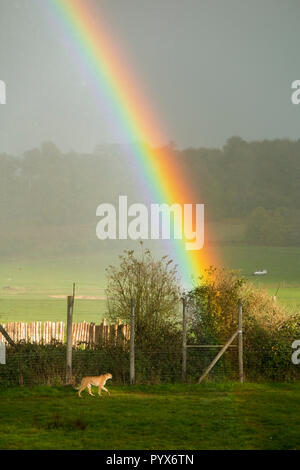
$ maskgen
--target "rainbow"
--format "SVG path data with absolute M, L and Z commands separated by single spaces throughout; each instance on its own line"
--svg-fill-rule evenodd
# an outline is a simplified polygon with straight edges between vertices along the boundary
M 82 66 L 86 68 L 92 76 L 97 93 L 104 94 L 113 108 L 115 121 L 129 141 L 134 142 L 134 156 L 139 174 L 155 202 L 171 204 L 176 203 L 180 204 L 202 202 L 195 200 L 194 193 L 190 186 L 190 182 L 181 169 L 179 163 L 166 148 L 154 149 L 152 142 L 163 141 L 162 128 L 158 121 L 131 71 L 128 63 L 124 63 L 123 54 L 118 49 L 115 41 L 111 39 L 105 27 L 102 19 L 92 0 L 51 0 L 50 5 L 54 7 L 54 16 L 58 18 L 64 31 L 72 38 L 73 47 L 80 60 Z M 191 286 L 192 278 L 196 279 L 203 275 L 206 267 L 215 264 L 216 258 L 215 251 L 205 245 L 204 249 L 196 251 L 185 251 L 185 240 L 171 240 L 174 260 L 177 265 L 184 286 Z M 207 241 L 208 235 L 206 230 L 205 236 Z

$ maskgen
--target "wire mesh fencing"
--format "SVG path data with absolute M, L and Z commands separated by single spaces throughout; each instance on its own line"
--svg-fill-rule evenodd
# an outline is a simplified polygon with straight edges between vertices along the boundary
M 6 364 L 0 364 L 0 387 L 6 387 L 22 385 L 28 386 L 43 385 L 64 385 L 66 381 L 66 346 L 62 344 L 43 345 L 31 344 L 19 344 L 17 349 L 8 346 L 6 353 Z M 112 373 L 114 384 L 129 384 L 129 375 L 130 357 L 129 348 L 123 348 L 113 344 L 95 348 L 86 347 L 85 349 L 74 348 L 72 352 L 72 385 L 78 384 L 83 377 L 89 375 L 99 375 L 108 372 Z M 178 382 L 182 381 L 182 352 L 179 347 L 170 349 L 146 349 L 136 348 L 135 355 L 135 384 L 156 384 Z M 246 380 L 262 381 L 269 380 L 299 380 L 299 366 L 293 365 L 288 357 L 286 367 L 280 362 L 275 362 L 272 353 L 262 355 L 258 351 L 257 354 L 245 355 L 244 367 Z M 206 380 L 211 381 L 221 381 L 238 380 L 238 358 L 236 349 L 232 348 L 226 352 L 211 371 Z M 216 349 L 195 349 L 188 350 L 187 361 L 187 383 L 195 383 L 200 376 L 216 355 Z
M 0 387 L 23 385 L 29 386 L 38 385 L 62 385 L 66 383 L 66 346 L 58 343 L 50 345 L 26 344 L 18 344 L 18 349 L 8 346 L 6 352 L 6 364 L 0 364 Z M 72 352 L 72 384 L 74 385 L 80 381 L 83 376 L 92 375 L 98 375 L 108 372 L 112 373 L 114 384 L 129 384 L 129 377 L 130 355 L 129 348 L 123 348 L 113 344 L 95 348 L 85 347 L 84 349 L 74 348 Z M 137 348 L 135 352 L 135 364 L 136 378 L 135 383 L 146 384 L 172 383 L 181 381 L 182 369 L 182 353 L 180 348 L 168 350 L 164 349 L 145 349 Z M 195 382 L 214 355 L 210 351 L 191 351 L 187 359 L 188 369 L 187 382 Z M 234 378 L 234 369 L 236 369 L 236 360 L 232 361 L 227 358 L 225 354 L 223 359 L 214 369 L 211 375 L 213 379 L 221 380 L 227 378 Z
M 66 338 L 49 337 L 44 343 L 44 332 L 56 332 L 55 328 L 43 330 L 42 335 L 32 335 L 42 330 L 27 327 L 28 337 L 19 340 L 19 333 L 23 331 L 17 324 L 12 325 L 10 333 L 17 342 L 14 346 L 7 343 L 6 352 L 6 364 L 0 364 L 0 387 L 23 385 L 29 386 L 38 385 L 63 385 L 67 383 L 78 384 L 83 377 L 89 375 L 98 375 L 110 372 L 113 376 L 113 384 L 131 384 L 130 337 L 130 326 L 121 324 L 106 325 L 104 321 L 101 325 L 83 323 L 73 325 L 72 334 L 72 371 L 71 381 L 66 381 L 67 359 L 67 351 Z M 180 326 L 147 333 L 141 329 L 137 329 L 134 354 L 135 384 L 153 384 L 179 382 L 195 383 L 216 357 L 223 345 L 211 338 L 202 337 L 197 341 L 192 336 L 188 337 L 189 342 L 183 341 L 183 333 Z M 266 342 L 258 347 L 245 335 L 243 362 L 245 380 L 256 381 L 288 381 L 300 379 L 300 367 L 292 363 L 291 357 L 292 351 L 288 341 L 276 348 Z M 214 381 L 232 381 L 239 380 L 239 353 L 238 344 L 231 344 L 209 372 L 205 380 Z

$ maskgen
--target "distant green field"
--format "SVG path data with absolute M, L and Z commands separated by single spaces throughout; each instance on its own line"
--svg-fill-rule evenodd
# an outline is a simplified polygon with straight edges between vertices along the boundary
M 72 294 L 73 281 L 76 283 L 76 295 L 83 298 L 77 300 L 74 309 L 74 323 L 84 320 L 99 323 L 104 316 L 106 303 L 103 299 L 105 298 L 105 269 L 109 263 L 116 262 L 118 257 L 111 257 L 96 254 L 92 255 L 79 255 L 64 255 L 63 257 L 34 259 L 24 258 L 5 260 L 0 266 L 0 320 L 3 324 L 7 321 L 32 321 L 36 320 L 47 321 L 60 321 L 66 319 L 66 300 L 59 297 Z M 95 296 L 96 300 L 88 299 Z
M 57 321 L 66 320 L 66 299 L 60 297 L 72 294 L 72 283 L 76 282 L 76 294 L 80 298 L 76 300 L 74 311 L 74 321 L 78 322 L 84 320 L 99 323 L 105 315 L 106 304 L 105 299 L 105 268 L 110 264 L 118 264 L 118 253 L 106 252 L 102 253 L 69 255 L 52 258 L 17 258 L 4 260 L 0 265 L 0 322 L 46 320 Z M 246 278 L 267 289 L 270 295 L 274 295 L 279 286 L 279 290 L 277 296 L 278 302 L 288 305 L 292 310 L 300 310 L 300 247 L 264 247 L 242 246 L 226 246 L 222 248 L 224 265 L 233 269 L 239 269 Z M 251 274 L 257 269 L 267 269 L 268 275 L 256 277 Z
M 111 396 L 91 397 L 85 391 L 80 399 L 71 387 L 20 387 L 0 390 L 0 449 L 33 449 L 37 450 L 54 449 L 76 450 L 101 449 L 144 449 L 190 449 L 201 450 L 206 449 L 295 450 L 300 448 L 299 395 L 299 383 L 282 384 L 241 384 L 237 383 L 193 385 L 175 384 L 170 385 L 116 386 L 112 383 L 107 387 L 111 392 Z

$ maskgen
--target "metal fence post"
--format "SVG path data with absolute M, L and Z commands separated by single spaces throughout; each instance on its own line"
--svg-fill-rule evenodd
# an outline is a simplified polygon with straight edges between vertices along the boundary
M 67 301 L 67 348 L 66 363 L 67 361 L 66 368 L 66 384 L 69 385 L 72 383 L 72 320 L 73 314 L 74 296 L 68 296 Z
M 239 370 L 239 374 L 240 382 L 244 382 L 243 361 L 243 312 L 242 303 L 243 302 L 239 301 L 238 308 L 239 312 L 238 317 L 238 352 Z
M 186 316 L 186 300 L 183 296 L 182 301 L 182 351 L 182 381 L 186 383 L 186 373 L 187 353 L 187 347 L 186 343 L 187 337 Z
M 135 302 L 133 298 L 131 301 L 131 314 L 130 335 L 130 383 L 132 386 L 135 382 Z

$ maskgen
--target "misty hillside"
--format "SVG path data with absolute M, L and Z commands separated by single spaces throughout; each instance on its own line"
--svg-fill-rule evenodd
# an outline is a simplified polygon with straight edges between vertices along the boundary
M 0 153 L 0 199 L 1 253 L 28 250 L 32 245 L 51 250 L 60 245 L 60 249 L 75 249 L 96 246 L 95 226 L 97 222 L 96 207 L 103 202 L 117 204 L 119 194 L 127 195 L 129 203 L 146 202 L 143 192 L 143 180 L 138 171 L 136 162 L 131 156 L 131 148 L 115 145 L 98 147 L 93 154 L 79 154 L 74 151 L 63 153 L 52 143 L 44 143 L 38 148 L 26 151 L 21 158 Z M 246 142 L 238 137 L 231 137 L 222 149 L 191 148 L 180 151 L 170 145 L 168 151 L 173 153 L 174 161 L 179 160 L 197 191 L 197 202 L 205 203 L 207 222 L 239 227 L 239 235 L 227 238 L 228 242 L 237 240 L 249 243 L 284 245 L 298 245 L 300 241 L 300 141 L 281 140 Z

